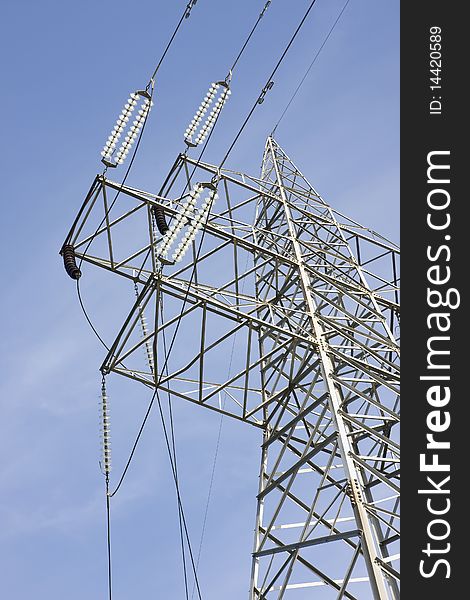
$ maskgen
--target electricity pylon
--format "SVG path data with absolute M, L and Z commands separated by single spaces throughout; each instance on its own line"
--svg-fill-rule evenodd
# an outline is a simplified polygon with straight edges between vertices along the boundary
M 66 241 L 76 257 L 129 279 L 138 294 L 101 367 L 104 374 L 118 373 L 176 398 L 184 399 L 260 428 L 262 444 L 250 591 L 250 599 L 295 597 L 300 598 L 397 599 L 399 575 L 399 377 L 397 333 L 399 325 L 398 247 L 329 207 L 271 136 L 267 139 L 260 178 L 198 162 L 184 154 L 179 155 L 158 195 L 152 194 L 97 176 Z M 219 193 L 200 232 L 179 262 L 161 257 L 162 237 L 157 228 L 155 214 L 188 228 L 197 218 L 197 210 L 184 208 L 196 181 Z

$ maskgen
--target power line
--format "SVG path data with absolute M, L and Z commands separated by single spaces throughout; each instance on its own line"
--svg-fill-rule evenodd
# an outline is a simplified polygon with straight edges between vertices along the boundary
M 220 416 L 219 425 L 214 455 L 209 486 L 204 515 L 196 564 L 198 568 L 201 555 L 209 509 L 216 469 L 220 445 L 221 436 L 224 418 L 223 412 Z M 236 340 L 238 332 L 236 332 L 233 339 L 229 363 L 227 379 L 230 378 Z M 241 288 L 240 293 L 243 294 L 246 282 L 246 278 L 244 277 Z M 247 254 L 245 265 L 245 273 L 248 266 L 249 254 Z M 225 408 L 226 395 L 223 399 L 222 408 Z M 194 597 L 194 586 L 192 592 L 192 597 Z
M 109 473 L 106 476 L 106 518 L 107 540 L 107 555 L 108 577 L 108 594 L 109 600 L 112 600 L 112 571 L 111 548 L 111 522 L 110 507 L 109 484 Z
M 196 4 L 198 0 L 191 0 L 187 5 L 184 10 L 172 35 L 164 51 L 151 76 L 149 84 L 154 79 L 170 48 L 184 20 L 189 18 L 192 9 Z
M 178 472 L 178 468 L 175 435 L 173 414 L 170 396 L 170 392 L 167 390 L 167 397 L 170 426 L 174 464 L 175 468 L 175 485 L 178 496 L 179 491 Z M 182 519 L 183 515 L 182 511 L 182 507 L 178 502 L 178 515 L 180 535 L 180 539 L 183 567 L 185 594 L 186 600 L 189 600 L 189 595 L 186 565 L 186 560 L 183 533 Z M 167 355 L 165 329 L 162 331 L 164 354 Z M 162 324 L 164 320 L 163 313 L 163 297 L 160 297 L 160 308 Z M 194 571 L 195 583 L 198 574 Z M 168 365 L 166 368 L 166 375 L 168 378 Z
M 178 503 L 181 513 L 182 521 L 189 552 L 190 559 L 198 593 L 199 600 L 202 600 L 201 592 L 195 563 L 186 520 L 182 503 L 177 475 L 175 469 L 174 463 L 171 456 L 170 444 L 160 399 L 158 394 L 158 390 L 156 390 L 157 400 L 158 405 L 168 452 L 177 494 Z
M 230 69 L 230 72 L 233 72 L 237 64 L 255 31 L 259 23 L 269 7 L 271 3 L 271 0 L 268 0 L 259 15 L 257 20 L 254 25 L 251 31 L 243 45 L 236 58 Z
M 219 165 L 219 169 L 221 169 L 233 149 L 255 110 L 258 104 L 263 104 L 266 93 L 273 87 L 274 83 L 273 78 L 283 61 L 298 34 L 306 20 L 314 5 L 317 0 L 312 0 L 302 19 L 291 37 L 287 45 L 272 72 L 268 78 L 266 83 L 248 114 L 221 162 Z
M 80 287 L 80 279 L 76 279 L 76 285 L 77 295 L 81 309 L 85 317 L 85 318 L 93 332 L 97 338 L 107 351 L 109 351 L 108 345 L 106 344 L 94 325 L 90 317 L 89 316 L 84 304 L 81 294 Z
M 324 40 L 315 55 L 312 61 L 307 69 L 285 108 L 278 120 L 271 134 L 273 136 L 277 128 L 297 95 L 309 73 L 316 61 L 321 52 L 328 41 L 334 30 L 337 24 L 341 18 L 344 12 L 350 1 L 351 0 L 347 0 L 337 17 Z

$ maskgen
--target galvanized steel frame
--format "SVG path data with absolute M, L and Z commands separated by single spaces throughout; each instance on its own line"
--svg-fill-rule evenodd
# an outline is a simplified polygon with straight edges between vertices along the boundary
M 398 599 L 399 563 L 399 349 L 396 334 L 399 323 L 398 247 L 329 207 L 271 136 L 266 143 L 260 178 L 194 161 L 187 154 L 179 155 L 158 195 L 110 182 L 103 174 L 96 177 L 67 239 L 80 259 L 132 280 L 141 290 L 102 365 L 103 373 L 117 373 L 184 399 L 263 429 L 263 440 L 249 599 L 283 597 L 301 590 L 320 598 Z M 160 240 L 152 212 L 159 205 L 170 220 L 193 184 L 205 178 L 216 181 L 221 199 L 206 222 L 200 254 L 197 239 L 182 265 L 163 266 L 155 250 Z M 167 374 L 162 374 L 161 337 L 166 330 L 170 336 L 178 320 L 199 324 L 186 359 L 178 366 L 169 361 Z M 205 375 L 215 352 L 233 342 L 242 334 L 246 346 L 235 373 L 214 380 Z M 140 214 L 140 224 L 130 237 L 136 246 L 121 257 L 114 232 Z M 211 283 L 214 266 L 230 260 L 225 283 Z M 166 317 L 161 308 L 163 298 L 183 310 Z M 144 312 L 151 321 L 143 336 L 140 327 Z

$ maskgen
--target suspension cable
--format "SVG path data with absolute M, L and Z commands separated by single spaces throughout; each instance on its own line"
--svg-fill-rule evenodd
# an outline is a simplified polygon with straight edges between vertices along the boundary
M 276 130 L 301 88 L 304 82 L 308 76 L 311 70 L 329 39 L 342 16 L 350 1 L 351 0 L 347 0 L 330 29 L 307 69 L 291 97 L 274 127 L 272 131 L 271 136 L 273 136 Z
M 166 443 L 172 469 L 173 478 L 174 478 L 178 504 L 181 512 L 182 521 L 190 557 L 190 560 L 194 576 L 199 598 L 199 600 L 202 600 L 201 592 L 193 553 L 186 520 L 181 498 L 179 486 L 173 460 L 171 456 L 171 448 L 168 434 L 161 403 L 157 389 L 157 401 L 162 422 L 165 440 Z
M 148 86 L 153 81 L 165 58 L 184 20 L 189 18 L 191 13 L 192 8 L 197 4 L 197 0 L 191 0 L 186 6 L 168 43 L 150 78 Z
M 106 517 L 107 541 L 107 560 L 108 582 L 108 596 L 109 600 L 112 600 L 112 570 L 111 547 L 111 520 L 110 507 L 109 484 L 109 473 L 106 476 Z
M 132 461 L 139 442 L 152 409 L 155 399 L 157 399 L 158 407 L 166 442 L 166 445 L 177 495 L 180 538 L 183 566 L 183 571 L 186 597 L 189 599 L 184 541 L 183 536 L 183 529 L 189 551 L 191 563 L 195 582 L 200 600 L 201 600 L 200 588 L 193 556 L 192 546 L 186 521 L 179 485 L 175 438 L 173 417 L 170 400 L 168 398 L 169 404 L 171 441 L 171 446 L 168 436 L 166 423 L 160 399 L 158 393 L 158 388 L 156 387 L 153 393 L 135 440 L 123 472 L 114 491 L 107 494 L 110 498 L 114 496 L 120 488 L 126 475 Z M 167 355 L 166 346 L 166 342 L 164 339 L 164 354 Z M 148 364 L 152 370 L 152 364 Z M 168 373 L 168 366 L 165 371 Z
M 212 467 L 210 480 L 204 513 L 203 522 L 199 544 L 196 566 L 198 568 L 201 555 L 209 509 L 216 469 L 220 445 L 223 424 L 225 415 L 222 413 L 220 417 Z M 230 378 L 235 347 L 235 344 L 238 332 L 236 332 L 233 339 L 229 362 L 227 376 L 227 380 Z M 246 282 L 246 278 L 244 278 L 241 286 L 240 293 L 243 294 Z M 246 272 L 248 266 L 249 254 L 247 253 L 244 272 Z M 222 408 L 225 408 L 226 397 L 225 395 L 222 404 Z M 192 599 L 194 596 L 195 589 L 193 585 Z
M 175 485 L 177 496 L 180 495 L 178 476 L 178 467 L 175 434 L 174 423 L 171 399 L 169 389 L 167 392 L 167 397 L 170 427 L 175 475 Z M 187 580 L 186 560 L 183 533 L 182 517 L 184 516 L 182 505 L 183 504 L 178 502 L 178 515 L 180 535 L 181 550 L 182 556 L 184 579 L 185 594 L 186 600 L 189 600 L 188 579 Z M 162 331 L 164 355 L 167 354 L 165 329 Z M 164 322 L 163 309 L 163 297 L 160 295 L 160 305 L 161 321 Z M 160 409 L 160 413 L 162 420 L 162 426 L 164 426 L 163 412 Z M 166 367 L 166 375 L 168 378 L 168 364 Z M 197 574 L 194 570 L 195 584 L 196 582 Z
M 260 22 L 269 7 L 271 3 L 271 0 L 268 0 L 259 15 L 257 20 L 248 36 L 240 50 L 229 71 L 233 72 L 243 53 Z
M 317 0 L 312 0 L 302 19 L 291 37 L 286 47 L 280 57 L 261 92 L 249 112 L 233 141 L 229 147 L 219 166 L 219 170 L 222 168 L 254 112 L 258 104 L 262 104 L 268 91 L 273 87 L 274 83 L 273 78 L 279 68 L 297 36 L 306 20 L 314 5 Z

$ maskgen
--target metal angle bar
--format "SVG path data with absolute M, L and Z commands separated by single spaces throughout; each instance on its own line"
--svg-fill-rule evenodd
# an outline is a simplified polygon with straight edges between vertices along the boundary
M 140 272 L 140 276 L 137 277 L 132 273 L 136 271 L 135 267 L 126 267 L 128 272 L 122 270 L 118 271 L 111 268 L 109 261 L 92 256 L 83 254 L 79 252 L 76 252 L 76 258 L 109 271 L 127 279 L 131 280 L 134 284 L 136 281 L 144 286 L 147 280 L 154 275 L 150 272 L 143 270 Z M 142 275 L 146 275 L 146 278 L 142 277 Z
M 296 362 L 295 352 L 297 345 L 289 349 L 289 353 L 284 355 L 282 361 L 282 365 L 269 365 L 273 373 L 277 371 L 278 375 L 272 388 L 277 388 L 279 382 L 282 376 L 287 381 L 287 385 L 271 396 L 271 401 L 276 404 L 274 409 L 269 416 L 267 420 L 267 425 L 272 421 L 281 404 L 280 400 L 285 399 L 286 402 L 282 404 L 282 408 L 277 417 L 276 425 L 272 426 L 275 430 L 288 406 L 289 396 L 293 393 L 294 387 L 304 379 L 317 367 L 318 361 L 310 362 L 312 353 L 306 352 L 302 358 L 298 357 Z M 288 373 L 284 370 L 287 362 L 290 362 L 290 372 Z M 297 373 L 293 377 L 293 372 L 297 366 Z M 270 382 L 268 377 L 266 383 Z
M 245 368 L 246 375 L 245 376 L 245 383 L 244 387 L 245 387 L 243 399 L 243 416 L 246 416 L 247 405 L 249 384 L 249 367 L 251 359 L 251 351 L 252 333 L 252 329 L 249 325 L 248 328 L 247 351 L 246 359 Z
M 400 535 L 396 534 L 398 535 L 392 536 L 390 538 L 382 540 L 380 543 L 380 545 L 386 548 L 389 544 L 391 544 L 400 540 Z
M 108 246 L 110 263 L 112 268 L 114 268 L 114 263 L 112 245 L 111 233 L 110 229 L 109 218 L 109 213 L 107 199 L 106 190 L 106 186 L 103 186 L 103 202 L 105 213 L 106 224 L 107 228 Z
M 266 585 L 264 580 L 260 590 L 260 598 L 266 598 L 265 592 L 261 590 L 265 589 L 267 594 L 268 592 L 274 590 L 274 584 L 280 576 L 282 572 L 290 561 L 290 557 L 288 556 L 283 563 L 276 573 L 271 579 L 269 583 Z M 265 580 L 266 580 L 268 572 L 266 574 Z
M 281 476 L 279 473 L 278 468 L 282 460 L 290 442 L 297 441 L 305 445 L 300 458 L 304 458 L 307 447 L 312 443 L 313 438 L 313 434 L 310 434 L 308 441 L 299 440 L 294 438 L 295 428 L 292 428 L 285 438 L 280 440 L 282 447 L 278 455 L 274 464 L 271 468 L 269 474 L 266 470 L 264 477 L 267 481 L 263 482 L 263 488 L 262 493 L 264 494 L 268 492 L 273 479 L 282 477 L 287 472 L 283 472 Z M 286 492 L 283 492 L 281 500 L 278 504 L 277 508 L 273 515 L 272 515 L 270 524 L 268 527 L 268 531 L 273 524 L 278 514 L 286 497 Z M 289 490 L 293 483 L 293 478 L 291 478 L 287 486 L 287 490 Z M 283 404 L 283 409 L 287 404 L 287 399 Z M 265 496 L 261 496 L 259 500 L 263 498 Z M 264 544 L 264 539 L 260 544 Z
M 153 216 L 151 211 L 151 207 L 147 206 L 148 230 L 150 242 L 150 247 L 149 252 L 151 252 L 151 256 L 152 270 L 154 273 L 157 271 L 156 254 L 156 244 L 155 225 L 153 220 Z M 143 268 L 145 264 L 145 260 L 144 263 L 141 268 Z
M 358 458 L 365 460 L 372 460 L 378 462 L 383 462 L 400 463 L 400 459 L 398 458 L 394 458 L 382 456 L 359 456 Z M 390 452 L 396 454 L 396 452 L 394 453 L 392 449 L 389 449 Z
M 93 181 L 78 212 L 68 233 L 65 239 L 64 244 L 71 243 L 75 246 L 75 238 L 73 237 L 75 233 L 75 229 L 80 220 L 85 209 L 94 193 L 97 192 L 99 181 L 99 176 L 97 175 Z M 86 217 L 83 221 L 86 221 Z
M 274 480 L 258 495 L 258 499 L 262 498 L 276 487 L 291 475 L 297 471 L 302 465 L 309 461 L 319 452 L 329 445 L 333 441 L 337 438 L 337 433 L 335 432 L 327 437 L 324 441 L 316 445 L 313 449 L 308 452 L 290 468 L 275 480 Z
M 377 347 L 380 344 L 381 351 L 386 353 L 393 352 L 398 353 L 398 346 L 392 345 L 391 341 L 379 335 L 374 328 L 367 328 L 375 334 L 373 336 L 357 329 L 357 327 L 363 327 L 363 324 L 355 320 L 355 327 L 349 326 L 348 319 L 340 327 L 337 323 L 340 317 L 320 314 L 319 318 L 328 325 L 331 329 L 335 331 L 336 335 L 340 335 L 346 339 L 355 343 L 362 348 L 367 350 L 369 352 L 374 352 L 374 346 L 369 346 L 359 341 L 349 333 L 365 338 L 376 343 Z M 343 315 L 348 316 L 342 311 L 341 311 Z
M 363 399 L 372 405 L 381 410 L 395 420 L 400 422 L 400 415 L 385 405 L 379 402 L 371 396 L 367 396 L 364 391 L 359 390 L 352 385 L 348 384 L 346 380 L 333 374 L 332 377 L 338 384 L 356 394 Z M 342 410 L 358 398 L 351 398 L 353 399 L 344 400 L 340 407 Z
M 345 365 L 352 367 L 358 372 L 366 374 L 372 378 L 374 382 L 378 382 L 400 396 L 399 390 L 391 382 L 399 383 L 400 380 L 398 376 L 390 372 L 379 369 L 369 364 L 354 358 L 346 356 L 343 353 L 339 352 L 330 346 L 329 349 L 331 354 L 335 356 L 341 360 L 343 364 L 337 368 L 341 368 Z M 381 378 L 378 373 L 382 374 L 388 377 L 388 379 Z
M 266 355 L 262 356 L 250 365 L 250 370 L 258 366 L 265 360 L 269 358 L 277 352 L 288 345 L 292 341 L 287 339 L 284 343 L 268 352 Z M 234 376 L 225 382 L 224 386 L 228 385 L 243 375 L 246 372 L 243 370 L 238 373 Z M 204 403 L 218 392 L 214 391 L 205 398 Z M 247 413 L 246 417 L 250 417 L 255 411 L 250 411 L 250 413 Z M 263 405 L 262 403 L 256 410 L 259 410 Z
M 115 264 L 115 269 L 118 269 L 124 266 L 130 261 L 142 254 L 146 252 L 147 252 L 147 256 L 144 261 L 144 265 L 152 248 L 152 241 L 150 240 L 149 244 L 148 244 L 139 250 L 136 251 L 124 259 Z
M 361 578 L 351 579 L 351 575 L 352 573 L 358 558 L 360 554 L 361 542 L 359 541 L 349 566 L 347 570 L 341 585 L 341 588 L 338 593 L 336 600 L 341 600 L 345 593 L 348 584 L 357 581 L 369 581 L 369 578 Z
M 400 487 L 391 482 L 389 478 L 384 475 L 384 474 L 373 467 L 366 462 L 360 459 L 356 455 L 351 454 L 352 459 L 359 464 L 365 469 L 374 475 L 383 483 L 388 486 L 396 492 L 399 493 L 400 491 Z M 394 475 L 393 471 L 390 475 L 390 476 Z
M 380 514 L 378 514 L 368 508 L 369 513 L 376 519 L 386 525 L 388 535 L 384 536 L 384 539 L 387 539 L 392 531 L 396 534 L 400 535 L 400 530 L 391 523 L 395 520 L 399 520 L 399 516 L 394 515 L 388 520 Z
M 279 472 L 278 467 L 287 448 L 296 455 L 299 459 L 295 465 L 297 469 L 293 471 L 298 473 L 300 464 L 304 459 L 306 463 L 312 467 L 312 469 L 321 474 L 323 478 L 326 477 L 330 480 L 327 475 L 327 470 L 318 468 L 314 469 L 315 465 L 311 462 L 310 458 L 306 457 L 307 448 L 311 445 L 314 435 L 317 433 L 322 417 L 321 417 L 315 426 L 314 430 L 310 433 L 308 441 L 293 439 L 293 431 L 284 439 L 281 440 L 283 445 L 270 474 L 265 473 L 264 477 L 268 480 L 263 490 L 263 494 L 267 488 L 272 488 L 276 487 L 282 491 L 282 496 L 279 502 L 276 510 L 273 514 L 268 530 L 271 528 L 286 498 L 287 497 L 294 482 L 294 477 L 291 476 L 287 485 L 284 489 L 281 484 L 282 480 L 291 475 L 288 471 Z M 301 441 L 305 446 L 302 452 L 292 445 L 292 441 Z M 336 444 L 332 453 L 330 450 L 330 454 L 335 454 L 336 450 Z M 277 483 L 272 487 L 273 480 Z M 322 412 L 326 413 L 326 406 Z
M 254 266 L 240 275 L 240 274 L 235 278 L 226 283 L 222 286 L 216 288 L 212 288 L 214 295 L 219 294 L 228 288 L 229 286 L 234 285 L 238 286 L 241 281 L 250 275 L 255 272 L 258 267 Z M 245 297 L 237 291 L 235 291 L 234 297 L 239 298 Z M 263 264 L 267 264 L 270 259 L 266 259 Z M 229 292 L 229 293 L 233 295 L 233 292 Z M 249 296 L 244 296 L 247 298 Z
M 236 174 L 243 175 L 246 179 L 258 182 L 259 188 L 240 180 L 234 178 L 230 173 L 236 173 L 236 172 L 223 169 L 222 172 L 216 167 L 207 163 L 200 162 L 186 155 L 185 161 L 192 165 L 200 168 L 216 175 L 220 175 L 220 179 L 225 179 L 231 183 L 249 190 L 258 195 L 266 195 L 275 200 L 278 200 L 278 196 L 272 194 L 266 186 L 266 183 L 250 175 L 238 173 Z
M 294 262 L 290 260 L 286 256 L 282 256 L 265 248 L 259 247 L 254 244 L 249 242 L 246 238 L 242 238 L 236 235 L 231 235 L 210 222 L 205 225 L 206 232 L 224 240 L 224 243 L 218 248 L 212 251 L 209 255 L 222 248 L 236 241 L 240 247 L 245 250 L 259 253 L 262 249 L 262 253 L 277 257 L 287 264 Z M 115 225 L 138 210 L 142 208 L 148 203 L 155 205 L 160 205 L 159 203 L 147 197 L 139 196 L 138 194 L 128 192 L 127 188 L 123 188 L 123 192 L 141 201 L 142 205 L 137 206 L 132 209 L 117 219 L 110 223 L 110 227 Z M 86 238 L 79 243 L 77 248 L 87 243 L 92 237 L 96 237 L 104 232 L 106 228 L 103 227 L 93 236 Z M 202 261 L 207 256 L 201 256 L 198 261 Z M 190 267 L 186 266 L 177 273 L 179 273 Z M 169 209 L 174 215 L 178 211 Z
M 398 515 L 395 517 L 391 516 L 387 524 L 387 528 L 385 532 L 383 537 L 386 538 L 390 536 L 391 530 L 391 524 L 396 521 L 400 521 L 400 516 Z M 400 504 L 400 500 L 399 498 L 394 501 L 393 510 L 397 512 L 399 508 Z M 369 509 L 371 510 L 375 509 L 380 512 L 384 510 L 379 507 L 374 507 L 369 505 Z M 385 545 L 383 548 L 383 555 L 388 556 L 388 549 Z
M 312 546 L 333 542 L 347 538 L 361 537 L 361 531 L 357 529 L 349 531 L 321 537 L 296 543 L 288 544 L 275 548 L 267 549 L 252 553 L 254 557 L 266 556 L 283 552 L 291 552 Z
M 76 250 L 82 246 L 87 244 L 91 240 L 96 239 L 100 235 L 107 231 L 108 227 L 106 225 L 98 228 L 98 230 L 92 234 L 82 240 L 76 244 Z M 145 208 L 145 204 L 142 204 L 135 207 L 109 223 L 109 229 L 136 212 Z
M 317 575 L 330 586 L 337 590 L 340 590 L 340 586 L 336 581 L 332 579 L 323 572 L 309 561 L 300 555 L 298 555 L 296 559 L 298 562 Z M 282 542 L 278 539 L 272 534 L 269 534 L 269 538 L 275 543 L 282 545 Z M 350 593 L 346 591 L 345 596 L 351 600 L 357 600 L 355 596 Z M 351 540 L 346 538 L 344 541 L 352 544 Z M 353 548 L 357 547 L 354 543 Z
M 321 485 L 316 491 L 315 496 L 310 509 L 308 513 L 307 520 L 300 535 L 299 543 L 302 543 L 308 540 L 319 524 L 318 520 L 312 524 L 311 520 L 318 500 L 321 492 Z M 323 519 L 330 509 L 340 497 L 341 499 L 339 504 L 338 513 L 339 513 L 346 498 L 345 492 L 345 486 L 337 491 L 336 495 L 332 498 L 327 506 L 323 510 L 321 516 Z M 288 572 L 285 579 L 284 586 L 286 585 L 294 567 L 294 563 L 299 553 L 299 549 L 296 549 L 292 554 L 292 564 L 288 567 Z M 330 528 L 332 530 L 336 524 L 335 520 Z M 330 456 L 330 466 L 333 459 L 333 456 Z M 322 482 L 325 480 L 326 470 L 324 476 L 323 474 Z M 331 532 L 327 535 L 331 535 Z
M 180 398 L 218 413 L 252 425 L 260 429 L 265 429 L 262 420 L 249 419 L 224 409 L 205 403 L 201 403 L 195 398 L 176 390 L 172 387 L 168 387 L 159 385 L 160 390 L 165 393 L 169 393 Z M 121 375 L 138 382 L 142 383 L 153 390 L 155 386 L 154 380 L 140 376 L 134 371 L 124 370 L 126 369 L 113 368 L 111 371 L 117 374 Z
M 386 563 L 382 560 L 378 558 L 376 560 L 378 565 L 382 568 L 385 573 L 393 578 L 398 581 L 400 581 L 400 574 L 388 564 Z
M 292 492 L 288 490 L 286 495 L 291 501 L 302 509 L 303 509 L 308 515 L 311 509 L 308 505 L 303 502 L 296 496 Z M 328 528 L 334 533 L 341 533 L 341 531 L 335 527 L 326 519 L 321 515 L 314 511 L 312 515 L 319 523 Z M 357 547 L 350 539 L 344 539 L 345 543 L 351 547 Z M 345 488 L 342 484 L 340 487 L 340 482 L 338 482 L 337 489 L 340 491 Z M 327 480 L 332 478 L 326 472 L 324 474 Z M 284 492 L 287 489 L 282 486 L 279 486 L 279 489 Z M 355 516 L 350 518 L 355 521 Z M 271 531 L 275 529 L 275 527 L 271 527 Z M 265 527 L 265 533 L 268 531 Z M 271 537 L 269 533 L 267 537 Z M 331 486 L 336 485 L 332 483 Z
M 289 584 L 285 586 L 286 590 L 296 589 L 300 589 L 314 587 L 320 587 L 330 585 L 323 581 L 316 581 L 314 582 L 307 582 L 295 584 Z M 349 579 L 349 583 L 360 583 L 369 581 L 369 577 L 358 577 Z M 335 582 L 339 584 L 343 583 L 344 580 L 340 579 L 335 580 Z M 276 591 L 282 589 L 273 587 L 270 591 Z
M 238 298 L 239 290 L 239 282 L 238 259 L 238 250 L 236 242 L 234 242 L 233 247 L 234 270 L 235 282 L 235 292 Z M 232 221 L 232 210 L 230 198 L 230 194 L 228 188 L 227 182 L 224 179 L 224 184 L 225 194 L 228 210 L 230 221 Z M 232 234 L 235 235 L 235 234 L 232 223 Z
M 273 400 L 286 396 L 286 394 L 292 394 L 297 404 L 297 411 L 301 411 L 302 415 L 299 419 L 303 419 L 306 415 L 302 412 L 304 407 L 308 400 L 312 395 L 312 390 L 318 382 L 320 371 L 318 367 L 319 363 L 318 358 L 311 362 L 312 355 L 308 353 L 301 361 L 297 368 L 297 374 L 295 378 L 290 377 L 289 384 L 279 392 L 272 396 Z M 289 410 L 287 403 L 283 410 L 279 414 L 275 423 L 272 427 L 272 435 L 269 439 L 273 441 L 287 431 L 277 429 L 286 410 L 294 416 L 294 420 L 299 413 L 294 410 Z M 303 389 L 301 382 L 315 369 L 314 379 L 309 383 L 308 391 Z M 302 407 L 298 401 L 295 392 L 294 387 L 296 387 L 305 394 L 305 400 Z M 275 415 L 276 409 L 267 418 L 267 423 L 271 423 Z M 296 426 L 296 421 L 291 420 L 285 428 Z M 311 412 L 313 412 L 317 405 L 312 405 Z M 308 366 L 308 371 L 303 370 L 306 363 Z M 294 360 L 291 360 L 292 367 L 294 367 Z
M 382 434 L 374 428 L 370 427 L 359 421 L 350 416 L 347 412 L 340 410 L 340 413 L 342 417 L 359 428 L 356 430 L 351 430 L 351 434 L 355 435 L 364 431 L 377 438 L 393 447 L 398 453 L 400 449 L 399 445 L 390 438 Z M 355 458 L 357 459 L 357 455 Z
M 376 246 L 386 249 L 395 254 L 399 256 L 400 254 L 400 249 L 391 242 L 386 241 L 390 244 L 394 245 L 388 245 L 385 243 L 375 239 L 371 238 L 363 233 L 363 232 L 355 229 L 343 223 L 339 223 L 339 227 L 343 230 L 346 231 L 356 237 L 358 237 L 367 242 Z M 337 214 L 341 214 L 334 209 L 333 212 Z M 364 229 L 361 225 L 360 228 Z
M 255 195 L 248 198 L 236 204 L 232 205 L 225 210 L 217 214 L 217 216 L 223 218 L 227 218 L 226 215 L 231 220 L 233 219 L 232 214 L 238 209 L 243 207 L 252 202 L 255 202 L 259 197 L 261 193 L 259 190 Z M 230 194 L 228 193 L 229 187 L 227 182 L 227 178 L 223 177 L 223 180 L 226 197 Z
M 271 530 L 285 529 L 302 528 L 307 524 L 311 526 L 317 523 L 320 519 L 316 518 L 312 518 L 309 522 L 305 521 L 296 523 L 289 523 L 278 525 L 272 525 Z M 324 525 L 333 525 L 337 523 L 355 521 L 354 515 L 349 517 L 343 517 L 332 519 L 324 519 Z M 313 517 L 315 514 L 313 512 Z
M 215 313 L 228 318 L 232 318 L 238 322 L 241 320 L 249 321 L 254 325 L 265 327 L 277 332 L 282 336 L 291 339 L 296 339 L 305 344 L 315 347 L 316 343 L 312 340 L 307 340 L 303 337 L 295 333 L 278 327 L 274 324 L 270 322 L 265 322 L 258 318 L 251 312 L 245 313 L 233 307 L 226 305 L 210 296 L 201 294 L 196 290 L 189 288 L 185 289 L 175 284 L 169 279 L 163 278 L 161 284 L 163 292 L 168 293 L 172 290 L 181 294 L 184 299 L 186 292 L 188 292 L 188 300 L 207 303 L 208 309 Z M 175 297 L 181 297 L 174 293 Z
M 201 338 L 199 360 L 200 360 L 199 379 L 199 402 L 202 402 L 203 386 L 204 361 L 205 349 L 206 322 L 207 309 L 204 303 L 202 306 L 203 315 L 202 313 L 201 330 Z
M 293 427 L 297 422 L 301 420 L 313 410 L 327 399 L 328 395 L 326 391 L 322 396 L 297 414 L 293 419 L 282 428 L 277 430 L 273 430 L 273 432 L 267 440 L 263 443 L 262 447 L 267 447 Z
M 161 383 L 165 383 L 173 379 L 190 368 L 197 362 L 203 360 L 202 358 L 203 354 L 207 354 L 211 350 L 244 327 L 243 323 L 236 326 L 208 346 L 203 349 L 203 340 L 205 335 L 205 331 L 201 331 L 201 348 L 199 353 L 183 366 L 177 370 L 167 375 L 167 377 L 161 379 Z M 205 322 L 205 314 L 207 311 L 205 308 L 204 303 L 200 303 L 203 308 L 203 319 Z M 213 395 L 216 395 L 222 389 L 219 387 L 214 391 Z M 226 385 L 222 383 L 222 387 L 226 387 Z M 207 398 L 200 401 L 204 402 Z M 202 361 L 201 363 L 201 370 L 202 368 Z
M 364 319 L 359 319 L 344 307 L 332 301 L 329 297 L 314 286 L 310 284 L 309 288 L 316 296 L 335 309 L 342 315 L 347 316 L 351 321 L 356 322 L 358 326 L 366 328 L 379 338 L 383 340 L 387 347 L 391 346 L 397 348 L 396 344 L 392 343 L 389 337 L 383 336 L 374 328 L 368 325 Z M 371 314 L 377 318 L 378 322 L 384 323 L 385 319 L 381 313 L 371 309 L 369 305 L 361 301 L 357 296 L 353 296 L 348 293 L 345 288 L 341 288 L 340 284 L 337 281 L 334 286 L 336 291 L 339 287 L 347 297 L 357 305 L 361 306 Z M 333 285 L 333 280 L 327 280 L 328 284 Z
M 113 362 L 112 358 L 115 354 L 119 355 L 119 354 L 135 328 L 139 320 L 139 310 L 141 306 L 143 311 L 151 298 L 156 285 L 156 280 L 149 279 L 142 289 L 134 303 L 131 310 L 128 315 L 116 338 L 110 348 L 102 364 L 102 369 L 106 370 L 110 367 L 106 364 L 109 363 L 114 367 L 119 360 L 124 360 L 125 357 L 120 358 L 116 356 Z M 140 347 L 145 341 L 140 339 L 136 347 Z M 125 336 L 125 333 L 133 318 L 133 323 Z M 122 342 L 120 346 L 118 345 Z

